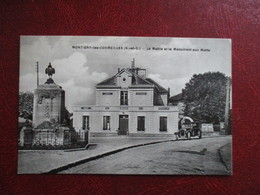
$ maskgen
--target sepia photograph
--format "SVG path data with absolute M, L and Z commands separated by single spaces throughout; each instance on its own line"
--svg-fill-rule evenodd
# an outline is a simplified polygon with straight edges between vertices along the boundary
M 19 116 L 19 121 L 17 133 L 18 151 L 18 174 L 109 174 L 132 175 L 232 175 L 232 82 L 231 39 L 195 38 L 149 37 L 83 36 L 20 36 Z

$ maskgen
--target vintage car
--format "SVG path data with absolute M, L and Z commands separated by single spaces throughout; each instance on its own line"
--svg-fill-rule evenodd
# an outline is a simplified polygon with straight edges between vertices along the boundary
M 202 137 L 202 133 L 199 127 L 199 124 L 194 123 L 193 119 L 187 116 L 181 118 L 179 122 L 179 128 L 178 132 L 175 133 L 176 139 L 183 139 L 183 138 L 187 139 L 191 139 L 193 137 L 201 138 Z

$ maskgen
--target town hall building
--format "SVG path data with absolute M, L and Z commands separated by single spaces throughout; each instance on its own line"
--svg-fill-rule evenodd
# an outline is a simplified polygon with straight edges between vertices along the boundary
M 168 102 L 170 94 L 170 89 L 167 90 L 151 79 L 146 77 L 146 71 L 147 70 L 135 67 L 135 63 L 133 59 L 131 68 L 118 69 L 118 72 L 113 76 L 101 82 L 96 85 L 96 105 L 73 106 L 73 126 L 77 132 L 82 131 L 89 130 L 90 136 L 113 136 L 118 135 L 141 136 L 165 136 L 174 135 L 174 133 L 178 131 L 178 106 L 169 106 Z

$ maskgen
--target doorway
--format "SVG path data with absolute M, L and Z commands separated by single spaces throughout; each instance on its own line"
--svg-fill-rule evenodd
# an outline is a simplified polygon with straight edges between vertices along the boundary
M 119 115 L 119 126 L 118 135 L 127 135 L 128 131 L 128 115 Z

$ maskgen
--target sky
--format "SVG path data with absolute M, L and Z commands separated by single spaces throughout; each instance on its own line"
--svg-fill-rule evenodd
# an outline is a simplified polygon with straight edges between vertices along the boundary
M 79 105 L 95 105 L 95 85 L 100 82 L 116 74 L 119 68 L 131 68 L 131 62 L 135 57 L 135 66 L 146 69 L 146 75 L 167 89 L 169 87 L 171 91 L 171 96 L 181 93 L 181 91 L 194 74 L 202 74 L 209 71 L 214 72 L 218 71 L 223 73 L 227 76 L 231 76 L 231 39 L 178 38 L 142 37 L 124 37 L 92 36 L 20 36 L 20 91 L 29 91 L 33 92 L 37 85 L 36 63 L 38 60 L 39 66 L 39 81 L 41 85 L 49 78 L 44 72 L 50 61 L 56 72 L 52 77 L 55 83 L 61 86 L 65 91 L 65 104 L 68 110 L 72 112 L 72 106 Z M 112 49 L 108 49 L 108 46 L 117 48 Z M 136 49 L 128 49 L 132 47 L 138 48 Z M 98 50 L 93 48 L 98 46 Z

